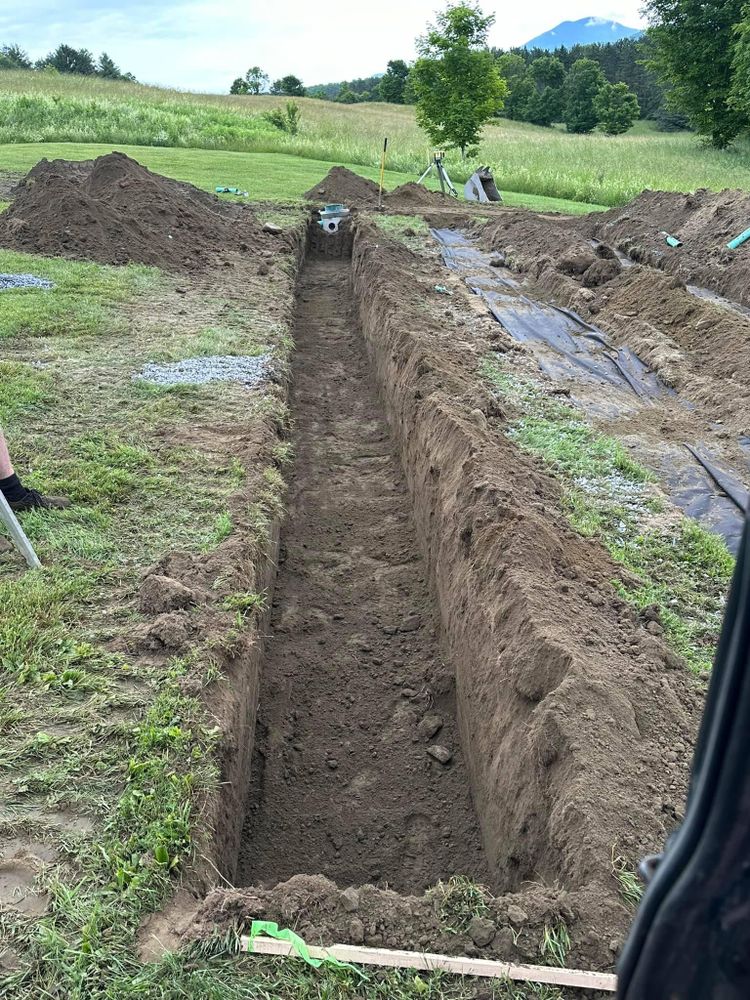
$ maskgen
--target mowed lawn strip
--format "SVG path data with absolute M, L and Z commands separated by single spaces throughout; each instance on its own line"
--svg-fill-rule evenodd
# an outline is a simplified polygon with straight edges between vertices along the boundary
M 0 172 L 25 172 L 43 158 L 81 160 L 94 158 L 116 150 L 123 152 L 155 172 L 213 191 L 218 186 L 238 187 L 247 191 L 252 201 L 300 202 L 304 193 L 321 180 L 333 166 L 342 165 L 372 180 L 378 180 L 379 167 L 325 160 L 319 160 L 280 153 L 254 153 L 114 144 L 35 143 L 0 145 Z M 568 214 L 578 214 L 601 209 L 605 206 L 543 196 L 502 191 L 505 203 L 513 207 L 524 207 L 539 211 L 556 211 Z M 416 179 L 416 175 L 387 170 L 385 176 L 385 188 L 389 190 Z M 428 187 L 440 189 L 436 181 L 431 180 Z

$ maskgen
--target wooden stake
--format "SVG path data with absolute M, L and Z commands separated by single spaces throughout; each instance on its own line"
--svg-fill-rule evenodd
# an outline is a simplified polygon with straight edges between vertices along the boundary
M 611 974 L 542 966 L 520 965 L 497 961 L 396 950 L 344 945 L 338 944 L 327 948 L 309 947 L 310 956 L 317 959 L 332 957 L 344 962 L 356 964 L 415 969 L 425 971 L 439 970 L 459 975 L 516 980 L 615 992 L 617 987 L 615 975 Z M 291 943 L 259 936 L 251 943 L 250 937 L 242 936 L 241 949 L 247 953 L 292 957 L 298 957 Z

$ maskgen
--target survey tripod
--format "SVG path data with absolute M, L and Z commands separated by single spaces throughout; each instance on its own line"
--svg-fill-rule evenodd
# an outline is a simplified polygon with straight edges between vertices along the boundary
M 428 166 L 419 179 L 417 183 L 422 183 L 429 173 L 436 172 L 443 194 L 446 194 L 446 187 L 453 197 L 458 198 L 458 193 L 449 177 L 444 165 L 444 152 L 440 150 L 435 150 Z

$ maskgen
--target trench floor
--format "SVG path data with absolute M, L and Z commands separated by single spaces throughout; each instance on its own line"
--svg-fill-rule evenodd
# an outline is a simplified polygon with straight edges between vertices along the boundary
M 324 874 L 341 886 L 373 882 L 401 891 L 417 891 L 457 873 L 490 884 L 458 735 L 452 673 L 442 661 L 436 631 L 436 615 L 416 541 L 409 496 L 371 376 L 361 335 L 355 321 L 349 283 L 350 262 L 310 257 L 304 269 L 298 305 L 292 406 L 296 424 L 295 461 L 263 675 L 250 802 L 239 860 L 238 885 L 272 885 L 297 873 Z M 452 755 L 447 764 L 435 759 L 436 746 Z

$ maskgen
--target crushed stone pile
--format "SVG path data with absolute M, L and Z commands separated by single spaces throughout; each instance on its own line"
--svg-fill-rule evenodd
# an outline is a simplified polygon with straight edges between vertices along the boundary
M 331 169 L 326 176 L 303 195 L 305 199 L 313 202 L 340 203 L 350 206 L 359 207 L 377 204 L 379 188 L 377 183 L 359 175 L 342 166 L 336 166 Z
M 256 385 L 269 378 L 271 355 L 257 356 L 210 356 L 190 358 L 167 364 L 147 363 L 139 373 L 133 376 L 134 381 L 145 381 L 151 384 L 163 386 L 190 385 L 232 381 L 248 386 Z
M 15 188 L 15 200 L 0 218 L 0 245 L 21 251 L 114 264 L 137 262 L 176 271 L 203 268 L 221 252 L 233 250 L 249 251 L 269 239 L 249 207 L 222 201 L 198 188 L 155 174 L 122 153 L 112 153 L 92 161 L 41 160 Z
M 47 279 L 41 278 L 34 275 L 25 273 L 19 274 L 0 273 L 0 291 L 15 289 L 32 288 L 49 289 L 54 287 L 53 283 Z

